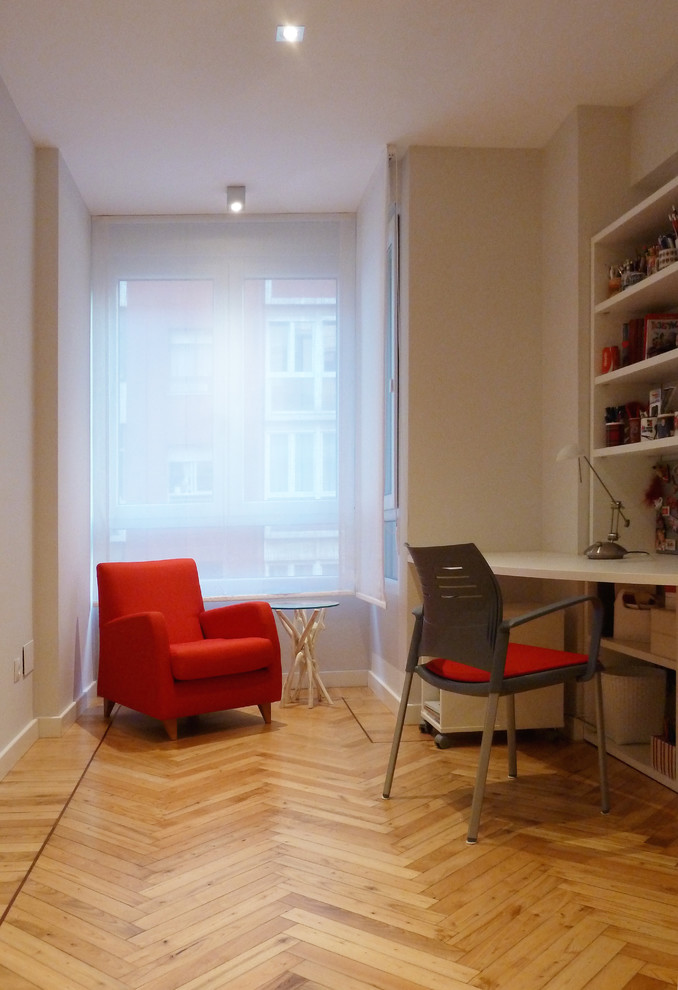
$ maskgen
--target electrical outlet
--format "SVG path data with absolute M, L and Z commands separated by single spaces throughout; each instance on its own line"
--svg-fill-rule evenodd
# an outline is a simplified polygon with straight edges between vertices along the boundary
M 18 657 L 14 659 L 13 667 L 14 677 L 14 682 L 16 683 L 20 681 L 22 676 L 22 657 Z

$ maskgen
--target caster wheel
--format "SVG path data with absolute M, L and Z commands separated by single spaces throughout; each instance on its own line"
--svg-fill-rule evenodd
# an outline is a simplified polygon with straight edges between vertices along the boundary
M 439 749 L 443 749 L 452 748 L 453 742 L 449 735 L 440 733 L 435 736 L 434 742 L 437 748 Z
M 424 720 L 419 725 L 419 729 L 420 733 L 425 734 L 430 734 L 432 730 L 431 724 Z

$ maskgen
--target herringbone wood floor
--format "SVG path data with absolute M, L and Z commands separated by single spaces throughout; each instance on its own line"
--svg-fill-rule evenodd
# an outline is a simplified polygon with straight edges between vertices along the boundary
M 100 708 L 88 713 L 63 739 L 38 742 L 0 785 L 0 989 L 5 990 L 223 990 L 421 990 L 675 990 L 678 973 L 678 796 L 611 759 L 612 814 L 598 813 L 594 748 L 529 733 L 519 747 L 519 780 L 506 781 L 504 748 L 495 749 L 478 846 L 464 844 L 477 744 L 475 737 L 442 752 L 414 726 L 406 730 L 390 802 L 380 797 L 394 717 L 365 689 L 333 689 L 334 707 L 274 709 L 273 725 L 265 727 L 254 710 L 222 713 L 181 725 L 179 742 L 171 743 L 157 723 L 120 709 L 106 732 Z

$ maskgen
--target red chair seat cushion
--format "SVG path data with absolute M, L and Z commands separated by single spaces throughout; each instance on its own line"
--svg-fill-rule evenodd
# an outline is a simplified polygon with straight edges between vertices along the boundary
M 257 637 L 249 637 L 242 639 L 206 639 L 184 643 L 172 644 L 170 648 L 170 662 L 172 674 L 175 680 L 186 681 L 244 673 L 269 667 L 275 659 L 273 646 L 270 640 Z
M 505 669 L 505 678 L 509 678 L 529 674 L 570 666 L 586 664 L 588 659 L 586 655 L 541 647 L 510 643 L 508 647 Z M 486 671 L 447 659 L 437 658 L 425 663 L 426 668 L 437 675 L 452 681 L 480 683 L 489 681 L 490 674 Z

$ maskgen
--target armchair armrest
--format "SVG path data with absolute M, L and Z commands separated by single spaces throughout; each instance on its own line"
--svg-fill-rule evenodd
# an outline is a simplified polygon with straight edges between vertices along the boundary
M 100 696 L 146 712 L 151 715 L 161 710 L 171 697 L 174 688 L 169 659 L 169 640 L 165 618 L 160 612 L 144 612 L 120 617 L 104 624 L 100 631 L 98 689 Z
M 252 601 L 231 604 L 202 612 L 199 617 L 202 630 L 205 638 L 238 639 L 252 637 L 266 638 L 274 642 L 279 641 L 276 623 L 271 606 L 266 602 Z

